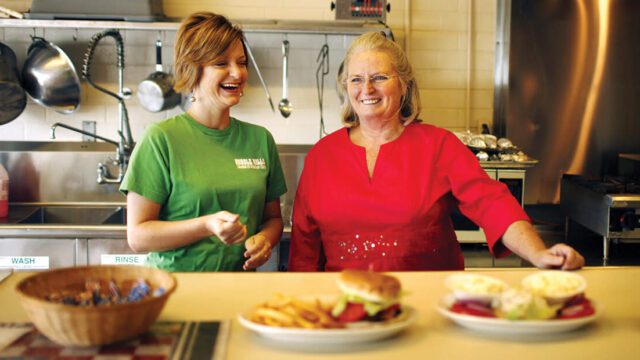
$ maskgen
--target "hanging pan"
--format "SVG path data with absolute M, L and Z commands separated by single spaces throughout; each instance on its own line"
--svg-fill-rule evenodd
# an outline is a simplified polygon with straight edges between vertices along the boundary
M 168 110 L 180 104 L 181 102 L 181 95 L 173 90 L 174 81 L 174 77 L 170 74 L 163 71 L 162 62 L 162 42 L 157 39 L 156 46 L 156 71 L 151 74 L 143 81 L 139 85 L 137 91 L 137 95 L 141 105 L 147 110 L 151 112 L 158 112 Z
M 59 113 L 66 114 L 74 112 L 80 104 L 80 81 L 73 64 L 67 55 L 62 49 L 40 37 L 33 37 L 33 41 L 28 50 L 22 73 L 22 84 L 24 89 L 34 101 Z
M 8 46 L 0 42 L 0 125 L 6 124 L 19 116 L 26 106 L 26 94 L 21 85 L 17 68 L 17 62 L 15 54 Z

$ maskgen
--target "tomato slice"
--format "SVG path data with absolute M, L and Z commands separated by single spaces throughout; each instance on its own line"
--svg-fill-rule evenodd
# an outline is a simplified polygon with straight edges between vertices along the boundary
M 584 297 L 578 299 L 574 299 L 559 311 L 558 319 L 570 319 L 584 317 L 592 315 L 595 313 L 595 309 L 589 300 Z
M 364 308 L 363 304 L 353 303 L 348 303 L 345 309 L 338 317 L 338 321 L 343 322 L 354 322 L 359 321 L 367 317 L 367 313 Z
M 462 314 L 484 317 L 489 317 L 493 318 L 496 317 L 495 313 L 492 308 L 480 303 L 474 302 L 455 302 L 450 309 L 450 311 Z

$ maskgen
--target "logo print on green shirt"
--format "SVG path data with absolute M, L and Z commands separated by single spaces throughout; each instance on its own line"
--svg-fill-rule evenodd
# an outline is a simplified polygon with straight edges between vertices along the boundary
M 266 168 L 266 162 L 264 158 L 256 158 L 252 159 L 235 159 L 235 163 L 237 168 L 240 169 L 254 169 L 265 170 Z

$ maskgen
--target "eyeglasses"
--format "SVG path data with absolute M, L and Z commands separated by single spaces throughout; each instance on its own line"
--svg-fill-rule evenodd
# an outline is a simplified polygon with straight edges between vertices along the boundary
M 376 74 L 367 77 L 361 76 L 351 76 L 347 78 L 347 84 L 354 86 L 361 86 L 365 85 L 367 80 L 375 86 L 382 86 L 386 83 L 392 78 L 399 76 L 397 75 Z

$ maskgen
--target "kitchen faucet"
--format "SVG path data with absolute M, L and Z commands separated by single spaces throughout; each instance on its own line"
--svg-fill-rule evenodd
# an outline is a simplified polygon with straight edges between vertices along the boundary
M 99 163 L 97 173 L 97 182 L 101 184 L 109 183 L 110 184 L 121 182 L 126 171 L 131 153 L 135 144 L 131 133 L 128 113 L 123 99 L 130 97 L 131 91 L 123 87 L 124 79 L 124 47 L 123 40 L 119 32 L 115 29 L 109 29 L 96 34 L 92 37 L 85 54 L 82 74 L 91 86 L 113 97 L 118 101 L 119 107 L 119 125 L 118 129 L 119 141 L 115 141 L 71 126 L 60 123 L 56 123 L 51 126 L 50 138 L 55 139 L 55 131 L 58 126 L 116 145 L 116 156 L 113 163 L 119 167 L 118 176 L 112 176 L 106 163 Z M 118 85 L 118 94 L 112 92 L 98 85 L 92 81 L 90 73 L 91 60 L 93 59 L 94 51 L 100 40 L 108 36 L 115 39 L 117 51 Z
M 97 182 L 101 184 L 110 183 L 120 183 L 123 179 L 134 144 L 128 143 L 121 131 L 119 130 L 120 139 L 118 142 L 77 128 L 59 122 L 53 124 L 50 129 L 50 138 L 55 140 L 55 132 L 57 127 L 61 127 L 85 135 L 110 143 L 116 146 L 116 156 L 113 164 L 118 165 L 119 171 L 117 176 L 115 177 L 111 175 L 107 166 L 105 163 L 99 163 L 97 173 L 98 173 Z

